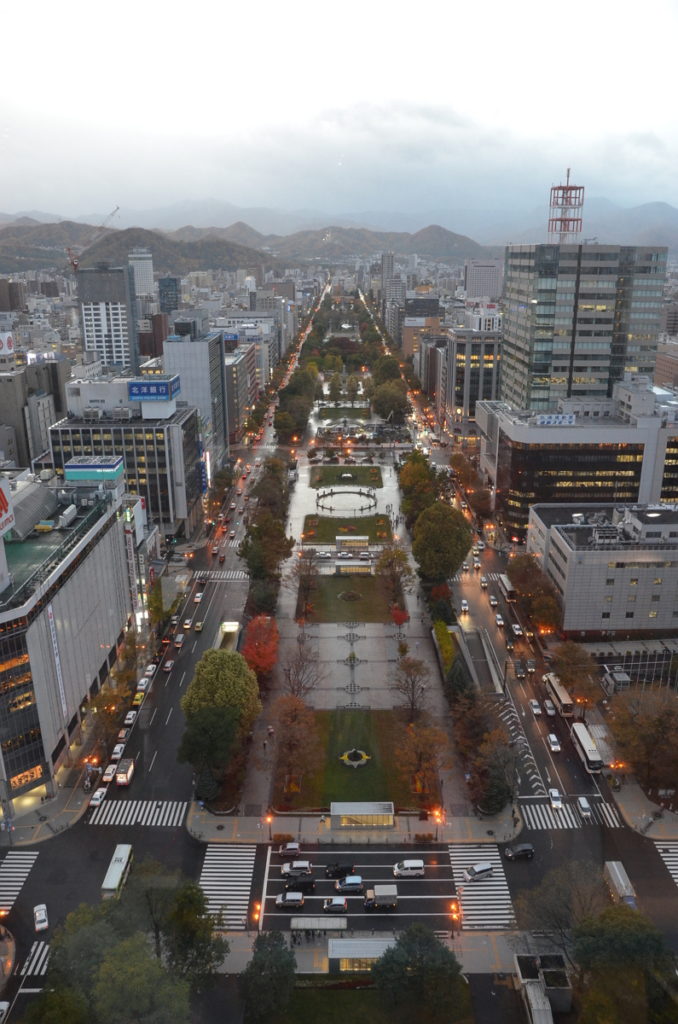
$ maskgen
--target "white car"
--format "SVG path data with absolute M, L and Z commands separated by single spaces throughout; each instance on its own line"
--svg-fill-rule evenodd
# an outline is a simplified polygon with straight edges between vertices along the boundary
M 489 603 L 491 607 L 496 608 L 498 605 L 498 600 L 494 594 L 489 595 Z
M 89 802 L 89 807 L 98 807 L 103 801 L 106 795 L 107 791 L 107 787 L 103 786 L 98 788 L 93 794 Z
M 35 931 L 40 932 L 47 930 L 49 926 L 46 904 L 40 904 L 35 906 L 33 911 Z
M 544 699 L 544 709 L 547 716 L 552 717 L 556 717 L 556 709 L 553 703 L 550 699 Z
M 557 736 L 552 733 L 547 735 L 547 741 L 549 748 L 551 752 L 561 752 L 561 746 Z
M 126 715 L 124 721 L 124 726 L 132 726 L 137 716 L 137 710 L 130 710 Z
M 188 632 L 191 628 L 192 623 L 192 619 L 190 618 L 186 618 L 183 623 L 183 629 Z
M 203 592 L 197 592 L 194 597 L 194 603 L 197 603 L 196 604 L 201 602 L 203 598 Z
M 476 544 L 477 549 L 480 551 L 484 550 L 486 546 L 485 542 L 481 540 L 478 540 Z
M 541 707 L 539 703 L 536 699 L 530 699 L 529 704 L 530 708 L 532 712 L 535 717 L 541 716 L 542 712 Z
M 171 672 L 176 662 L 172 659 L 169 659 L 164 662 L 163 666 L 163 670 L 168 673 Z
M 487 577 L 483 575 L 483 576 L 480 577 L 480 585 L 482 589 L 487 589 L 488 585 L 488 582 Z
M 469 605 L 467 600 L 462 598 L 460 607 L 461 609 L 461 613 L 468 613 L 469 609 Z
M 144 677 L 149 678 L 153 677 L 155 673 L 157 666 L 155 663 L 149 663 L 146 667 L 144 673 Z
M 522 637 L 523 633 L 522 627 L 516 623 L 512 623 L 512 631 L 516 637 Z
M 503 628 L 502 627 L 504 626 L 504 622 L 503 618 L 500 613 L 495 615 L 495 620 L 497 627 Z
M 115 777 L 117 769 L 117 764 L 109 764 L 105 770 L 102 776 L 102 782 L 107 784 L 113 781 Z
M 119 743 L 115 745 L 111 754 L 111 761 L 118 761 L 122 758 L 124 751 L 125 747 L 124 743 Z
M 551 788 L 548 792 L 551 808 L 555 810 L 562 810 L 563 807 L 562 796 L 560 792 L 557 788 Z
M 149 679 L 145 677 L 140 680 L 137 685 L 137 692 L 146 692 L 149 684 Z

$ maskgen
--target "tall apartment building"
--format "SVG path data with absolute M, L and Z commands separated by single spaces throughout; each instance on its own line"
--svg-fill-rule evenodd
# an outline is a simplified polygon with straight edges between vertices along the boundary
M 238 444 L 242 440 L 249 411 L 256 399 L 258 391 L 257 382 L 256 351 L 254 345 L 247 345 L 238 348 L 224 356 L 226 380 L 227 410 L 227 419 L 230 444 Z
M 144 296 L 150 296 L 154 294 L 155 289 L 152 253 L 148 249 L 136 248 L 128 255 L 128 262 L 133 271 L 135 291 L 137 297 Z
M 129 267 L 115 268 L 102 265 L 95 268 L 78 270 L 77 283 L 82 323 L 84 350 L 96 352 L 106 366 L 130 367 L 134 372 L 138 372 L 139 358 L 136 324 L 136 299 L 133 270 Z
M 30 466 L 31 461 L 49 449 L 49 427 L 66 413 L 65 393 L 66 383 L 70 375 L 70 365 L 65 358 L 53 359 L 41 359 L 25 365 L 17 366 L 12 356 L 0 364 L 0 423 L 13 429 L 15 436 L 15 448 L 18 466 Z
M 460 327 L 448 330 L 445 417 L 448 424 L 475 417 L 477 403 L 484 400 L 489 401 L 496 399 L 499 389 L 501 346 L 501 333 L 500 329 L 488 330 Z
M 667 248 L 592 244 L 542 244 L 509 246 L 505 255 L 502 372 L 499 398 L 515 408 L 543 411 L 554 410 L 560 398 L 611 397 L 614 383 L 628 373 L 653 374 L 667 261 Z
M 503 273 L 503 262 L 499 260 L 482 260 L 470 259 L 465 262 L 464 269 L 464 288 L 467 299 L 477 299 L 481 298 L 498 299 L 502 296 Z

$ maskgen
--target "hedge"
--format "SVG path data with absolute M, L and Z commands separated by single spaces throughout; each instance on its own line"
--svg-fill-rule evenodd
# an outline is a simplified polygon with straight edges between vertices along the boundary
M 443 669 L 445 676 L 449 672 L 454 662 L 457 652 L 456 643 L 449 631 L 446 624 L 440 620 L 436 620 L 433 625 L 434 631 L 443 665 Z

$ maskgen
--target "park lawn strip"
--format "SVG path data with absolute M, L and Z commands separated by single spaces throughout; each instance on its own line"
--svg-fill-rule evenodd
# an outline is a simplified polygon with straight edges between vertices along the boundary
M 368 465 L 358 466 L 350 465 L 337 465 L 315 466 L 311 467 L 310 482 L 310 487 L 314 488 L 338 486 L 349 488 L 354 487 L 364 487 L 383 488 L 382 470 L 376 465 Z M 351 474 L 352 480 L 342 479 L 344 474 Z
M 371 417 L 371 410 L 369 406 L 344 407 L 344 406 L 335 408 L 324 406 L 316 409 L 316 416 L 319 421 L 329 420 L 345 419 L 349 421 L 358 419 L 363 420 L 369 420 Z
M 317 772 L 304 775 L 300 792 L 283 793 L 278 782 L 274 797 L 274 806 L 279 809 L 298 810 L 328 808 L 333 801 L 380 801 L 391 800 L 398 809 L 415 807 L 416 800 L 398 769 L 398 738 L 401 721 L 397 711 L 371 711 L 345 709 L 333 711 L 323 710 L 315 712 L 315 720 L 321 745 L 327 754 L 324 764 Z M 355 747 L 370 755 L 370 762 L 359 768 L 350 767 L 339 760 L 341 754 Z
M 330 984 L 345 983 L 350 979 L 361 985 L 367 985 L 371 982 L 369 973 L 365 972 L 354 975 L 343 974 L 327 978 L 324 986 L 317 975 L 309 976 L 308 981 L 319 983 L 321 987 L 296 987 L 287 1010 L 275 1018 L 275 1024 L 326 1024 L 399 1024 L 411 1024 L 412 1016 L 411 1007 L 396 1008 L 386 1003 L 379 992 L 372 988 L 331 988 Z M 451 1024 L 472 1024 L 473 1018 L 469 986 L 460 986 L 459 995 L 454 1007 L 444 1018 Z M 431 1016 L 425 1007 L 418 1007 L 416 1018 L 417 1024 L 432 1024 L 441 1020 L 440 1015 Z M 305 976 L 297 975 L 298 982 L 307 980 Z
M 307 515 L 304 520 L 302 540 L 308 544 L 334 544 L 337 537 L 367 536 L 371 544 L 384 543 L 391 539 L 392 533 L 388 517 L 383 515 L 377 515 L 355 518 L 351 516 L 338 517 Z
M 312 611 L 308 616 L 309 622 L 379 622 L 386 623 L 390 621 L 390 600 L 388 592 L 380 576 L 354 575 L 318 576 L 311 598 Z M 357 599 L 345 600 L 339 595 L 348 593 L 360 595 Z

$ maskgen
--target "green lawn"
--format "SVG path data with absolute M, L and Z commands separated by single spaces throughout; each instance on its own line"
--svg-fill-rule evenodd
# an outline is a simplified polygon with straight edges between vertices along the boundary
M 410 1024 L 415 1020 L 417 1024 L 440 1024 L 441 1015 L 432 1015 L 425 1007 L 419 1006 L 414 1017 L 411 1006 L 398 1008 L 386 1004 L 377 990 L 370 988 L 354 989 L 330 987 L 330 982 L 327 978 L 323 987 L 295 988 L 288 1010 L 277 1016 L 272 1024 L 370 1024 Z M 452 1011 L 445 1015 L 444 1020 L 450 1024 L 472 1024 L 473 1019 L 469 987 L 461 984 L 459 988 L 459 996 Z M 357 975 L 361 983 L 369 984 L 369 974 Z M 347 975 L 336 976 L 336 983 L 345 982 Z
M 354 465 L 327 465 L 325 466 L 312 466 L 310 477 L 310 486 L 316 488 L 337 485 L 345 487 L 354 485 L 359 486 L 379 488 L 383 486 L 381 469 L 375 465 L 358 466 Z M 351 473 L 352 480 L 342 479 L 343 475 Z
M 381 622 L 386 623 L 390 621 L 390 597 L 380 577 L 369 575 L 344 575 L 340 576 L 320 576 L 311 596 L 312 612 L 309 616 L 310 622 Z M 351 594 L 351 599 L 347 600 L 341 596 Z
M 327 406 L 317 409 L 316 415 L 320 421 L 329 420 L 345 419 L 350 422 L 352 420 L 368 420 L 371 416 L 371 412 L 370 407 L 363 407 L 359 406 L 353 407 L 330 407 Z
M 303 535 L 304 541 L 310 543 L 315 542 L 321 544 L 334 544 L 337 537 L 347 536 L 369 536 L 369 543 L 382 543 L 391 539 L 392 533 L 388 517 L 382 515 L 368 516 L 357 518 L 352 516 L 342 517 L 307 515 L 304 520 Z
M 332 801 L 357 801 L 392 800 L 397 807 L 410 808 L 417 806 L 417 799 L 398 771 L 398 738 L 401 721 L 396 711 L 365 711 L 357 710 L 316 711 L 315 718 L 322 746 L 326 752 L 325 764 L 316 773 L 304 776 L 301 792 L 285 794 L 277 789 L 274 795 L 274 807 L 292 810 L 329 808 Z M 339 760 L 341 754 L 355 747 L 364 751 L 372 757 L 367 764 L 359 768 L 349 767 Z M 336 672 L 345 672 L 348 682 L 349 668 L 337 664 Z

